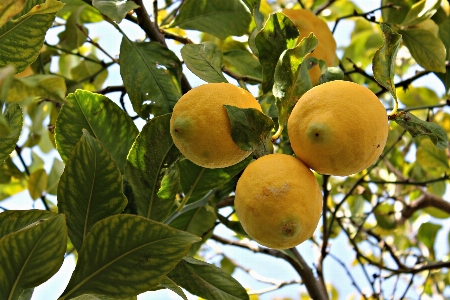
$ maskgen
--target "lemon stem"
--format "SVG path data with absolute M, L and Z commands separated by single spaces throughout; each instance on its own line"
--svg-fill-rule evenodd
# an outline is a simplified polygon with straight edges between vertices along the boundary
M 397 112 L 398 108 L 398 101 L 395 97 L 394 100 L 395 102 L 394 107 L 392 111 L 389 115 L 390 116 L 395 116 Z
M 283 127 L 280 123 L 277 131 L 271 138 L 272 142 L 273 142 L 280 137 L 281 133 L 282 133 Z

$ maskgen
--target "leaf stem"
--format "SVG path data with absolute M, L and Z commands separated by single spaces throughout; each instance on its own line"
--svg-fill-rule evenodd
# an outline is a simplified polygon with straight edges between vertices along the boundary
M 283 127 L 280 123 L 278 129 L 276 132 L 271 138 L 272 142 L 276 142 L 274 141 L 277 140 L 281 135 L 283 128 Z

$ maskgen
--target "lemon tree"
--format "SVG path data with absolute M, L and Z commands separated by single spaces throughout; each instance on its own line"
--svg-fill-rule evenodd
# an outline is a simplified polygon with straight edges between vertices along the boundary
M 0 299 L 83 299 L 263 299 L 437 299 L 450 297 L 448 203 L 450 110 L 450 9 L 447 1 L 206 0 L 15 0 L 2 0 L 0 10 Z

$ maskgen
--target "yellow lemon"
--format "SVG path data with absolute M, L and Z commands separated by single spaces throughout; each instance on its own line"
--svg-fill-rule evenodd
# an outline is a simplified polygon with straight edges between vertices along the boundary
M 226 109 L 223 105 L 230 105 L 242 108 L 252 108 L 262 111 L 260 104 L 257 101 L 248 91 L 228 83 L 208 83 L 192 89 L 181 97 L 174 107 L 170 122 L 170 132 L 176 146 L 184 156 L 196 164 L 203 167 L 210 168 L 221 168 L 233 165 L 241 161 L 251 154 L 251 151 L 244 151 L 237 146 L 232 139 L 231 134 L 231 126 Z
M 308 167 L 322 174 L 345 176 L 359 172 L 370 166 L 381 154 L 386 143 L 388 132 L 388 120 L 386 110 L 374 93 L 365 87 L 352 82 L 337 80 L 318 85 L 306 92 L 299 100 L 295 106 L 288 120 L 288 133 L 293 151 Z
M 318 40 L 318 44 L 314 51 L 308 56 L 323 60 L 325 61 L 328 67 L 333 66 L 336 59 L 336 42 L 326 22 L 307 9 L 285 9 L 281 12 L 289 17 L 297 27 L 300 33 L 300 39 L 308 36 L 312 31 Z M 321 74 L 320 68 L 316 64 L 309 72 L 312 84 L 315 85 L 319 83 L 319 78 Z
M 268 247 L 276 249 L 285 249 L 294 247 L 312 236 L 318 224 L 322 209 L 322 197 L 320 188 L 312 171 L 299 160 L 290 155 L 282 154 L 269 154 L 258 159 L 247 166 L 237 183 L 235 195 L 235 205 L 236 213 L 243 227 L 249 236 L 262 245 Z

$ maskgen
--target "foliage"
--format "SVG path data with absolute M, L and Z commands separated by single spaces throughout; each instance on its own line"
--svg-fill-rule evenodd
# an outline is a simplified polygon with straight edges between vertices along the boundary
M 450 12 L 448 0 L 382 0 L 375 10 L 363 11 L 351 1 L 271 0 L 154 0 L 156 11 L 139 0 L 4 0 L 0 6 L 0 201 L 0 273 L 0 299 L 31 299 L 35 287 L 45 282 L 56 273 L 65 259 L 76 259 L 76 267 L 60 299 L 134 299 L 142 292 L 170 289 L 186 300 L 187 292 L 208 299 L 258 299 L 259 295 L 268 292 L 273 296 L 285 285 L 297 285 L 304 298 L 325 299 L 354 295 L 358 298 L 371 299 L 450 295 L 449 253 L 448 246 L 450 207 L 448 200 L 450 112 Z M 202 168 L 185 159 L 174 145 L 169 132 L 170 113 L 180 97 L 191 89 L 190 82 L 230 82 L 252 91 L 268 116 L 227 106 L 236 144 L 255 151 L 254 158 L 272 152 L 292 154 L 285 126 L 290 112 L 301 95 L 311 88 L 307 67 L 317 62 L 322 72 L 321 82 L 343 78 L 370 88 L 380 99 L 390 114 L 390 129 L 386 147 L 377 162 L 360 173 L 345 178 L 314 174 L 321 185 L 324 205 L 322 219 L 314 235 L 299 247 L 281 251 L 262 247 L 249 240 L 234 214 L 233 201 L 237 179 L 252 157 L 225 169 Z M 321 41 L 314 35 L 301 37 L 292 21 L 281 13 L 282 8 L 308 8 L 328 22 L 335 37 L 346 28 L 352 28 L 349 42 L 340 46 L 338 67 L 330 68 L 320 61 L 305 58 Z M 283 259 L 301 278 L 281 280 L 264 277 L 223 250 L 222 244 L 264 255 Z M 119 34 L 120 51 L 117 57 L 102 47 L 107 37 L 94 38 L 89 31 L 100 24 Z M 238 268 L 248 276 L 271 286 L 263 290 L 243 285 L 232 276 Z M 329 276 L 337 264 L 343 271 L 344 284 Z M 20 210 L 8 209 L 24 198 L 31 199 L 31 205 Z M 126 34 L 130 28 L 146 37 L 137 41 Z M 315 255 L 310 259 L 298 250 L 312 248 Z M 120 82 L 110 83 L 109 78 L 120 74 Z M 233 232 L 232 237 L 224 234 L 224 227 Z

